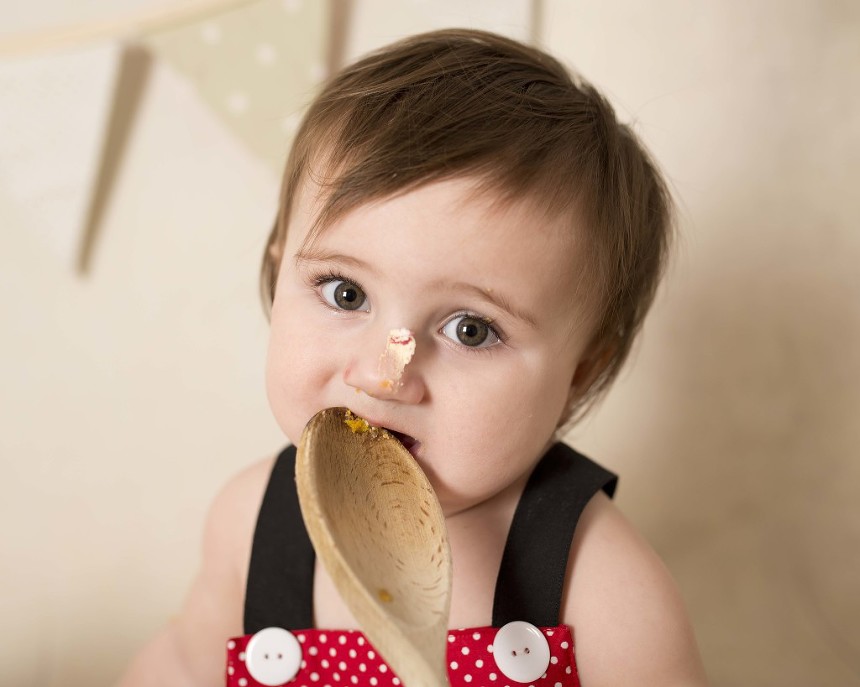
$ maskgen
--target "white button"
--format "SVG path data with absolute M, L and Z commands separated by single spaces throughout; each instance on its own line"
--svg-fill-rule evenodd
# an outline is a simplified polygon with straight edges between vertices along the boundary
M 272 687 L 285 684 L 297 674 L 300 666 L 302 653 L 299 643 L 293 634 L 284 629 L 276 627 L 270 627 L 262 630 L 253 635 L 247 644 L 245 661 L 249 673 L 257 682 L 268 687 Z
M 529 623 L 521 621 L 514 621 L 505 625 L 497 632 L 493 645 L 492 655 L 500 671 L 511 680 L 522 683 L 528 683 L 538 679 L 546 672 L 550 661 L 550 650 L 546 639 L 537 627 Z

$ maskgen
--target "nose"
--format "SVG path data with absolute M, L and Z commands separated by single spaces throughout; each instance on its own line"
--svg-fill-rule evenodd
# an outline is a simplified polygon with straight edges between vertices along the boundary
M 413 359 L 409 352 L 403 358 L 404 341 L 404 332 L 411 338 L 411 350 L 417 353 L 417 345 L 411 333 L 406 330 L 392 330 L 388 333 L 380 332 L 367 337 L 367 341 L 349 358 L 344 370 L 344 382 L 349 386 L 374 398 L 408 404 L 418 404 L 425 398 L 426 386 L 419 368 L 420 360 Z

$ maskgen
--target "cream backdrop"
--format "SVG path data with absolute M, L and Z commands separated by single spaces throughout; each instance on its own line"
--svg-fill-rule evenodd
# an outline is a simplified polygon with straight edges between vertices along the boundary
M 603 88 L 660 159 L 681 204 L 677 257 L 630 367 L 599 411 L 570 435 L 574 444 L 622 473 L 618 503 L 645 532 L 677 577 L 691 611 L 708 671 L 714 686 L 860 685 L 860 515 L 858 511 L 860 410 L 860 202 L 860 4 L 833 0 L 681 1 L 402 3 L 359 0 L 340 51 L 349 57 L 411 30 L 466 23 L 537 40 Z M 4 552 L 0 572 L 0 685 L 109 685 L 130 657 L 178 606 L 195 567 L 204 511 L 221 484 L 242 466 L 278 449 L 283 441 L 266 407 L 262 374 L 267 328 L 257 298 L 257 262 L 273 214 L 278 181 L 270 166 L 168 60 L 155 60 L 103 216 L 89 271 L 84 275 L 47 247 L 33 218 L 0 183 L 0 462 L 0 535 Z M 141 0 L 46 1 L 0 7 L 3 35 L 172 3 Z

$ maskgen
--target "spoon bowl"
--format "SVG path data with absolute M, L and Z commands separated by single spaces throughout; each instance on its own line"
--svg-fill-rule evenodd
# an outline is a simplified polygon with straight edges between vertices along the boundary
M 451 588 L 452 566 L 444 519 L 436 494 L 415 459 L 392 434 L 381 428 L 371 427 L 344 408 L 330 408 L 317 413 L 306 426 L 297 450 L 296 477 L 300 506 L 311 541 L 340 594 L 367 637 L 407 687 L 442 687 L 447 685 L 445 655 Z

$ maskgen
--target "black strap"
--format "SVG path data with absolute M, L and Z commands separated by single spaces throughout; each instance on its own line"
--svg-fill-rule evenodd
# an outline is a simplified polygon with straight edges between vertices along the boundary
M 244 615 L 244 632 L 249 635 L 271 626 L 300 629 L 313 627 L 313 584 L 315 555 L 301 515 L 295 481 L 295 447 L 289 445 L 278 457 L 274 465 L 259 513 L 254 536 L 247 584 Z
M 516 509 L 505 547 L 496 586 L 493 613 L 493 627 L 500 627 L 513 620 L 524 620 L 538 626 L 557 626 L 560 621 L 561 602 L 570 546 L 579 517 L 589 500 L 601 489 L 612 498 L 617 485 L 617 476 L 565 445 L 558 443 L 551 447 L 532 472 Z

